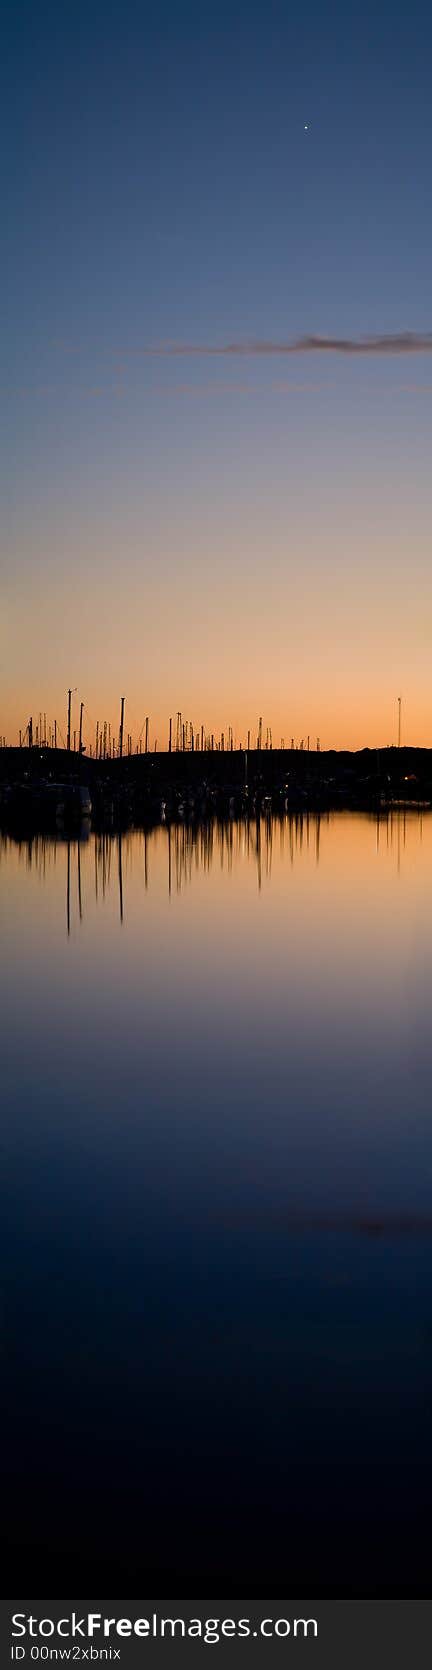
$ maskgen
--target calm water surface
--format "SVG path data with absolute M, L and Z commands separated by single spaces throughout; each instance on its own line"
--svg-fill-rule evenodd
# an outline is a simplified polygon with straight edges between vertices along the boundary
M 3 838 L 0 851 L 3 1156 L 3 1377 L 5 1400 L 7 1525 L 12 1575 L 42 1594 L 70 1587 L 139 1583 L 134 1593 L 203 1592 L 428 1593 L 432 1362 L 432 818 L 413 814 L 377 824 L 367 817 L 339 814 L 326 819 L 209 827 L 18 844 Z

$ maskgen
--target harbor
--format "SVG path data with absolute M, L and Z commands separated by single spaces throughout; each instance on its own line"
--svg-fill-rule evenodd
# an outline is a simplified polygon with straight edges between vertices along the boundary
M 125 828 L 173 821 L 206 820 L 213 817 L 253 819 L 260 816 L 345 809 L 382 813 L 405 808 L 428 810 L 432 803 L 432 750 L 406 747 L 378 750 L 309 752 L 298 749 L 240 749 L 223 752 L 180 751 L 127 755 L 121 758 L 94 759 L 73 750 L 36 747 L 0 749 L 0 821 L 3 826 L 53 827 L 58 820 L 71 827 L 90 817 L 95 828 Z

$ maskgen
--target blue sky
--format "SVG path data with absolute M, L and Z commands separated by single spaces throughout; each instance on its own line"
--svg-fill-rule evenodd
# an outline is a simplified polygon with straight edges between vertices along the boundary
M 218 338 L 225 333 L 295 335 L 303 330 L 354 331 L 428 326 L 430 286 L 430 58 L 432 23 L 426 7 L 386 7 L 363 9 L 360 22 L 347 8 L 310 5 L 305 13 L 286 5 L 165 5 L 36 4 L 3 5 L 4 222 L 10 259 L 6 292 L 9 344 L 19 365 L 35 366 L 56 336 L 84 346 L 92 357 L 100 350 L 183 333 Z
M 244 601 L 252 645 L 258 643 L 263 581 L 270 646 L 277 613 L 294 596 L 309 613 L 307 639 L 319 661 L 319 628 L 332 591 L 348 598 L 334 638 L 334 659 L 359 596 L 370 583 L 371 636 L 364 607 L 364 655 L 377 655 L 373 621 L 380 623 L 381 671 L 373 687 L 379 704 L 382 676 L 412 688 L 413 724 L 429 725 L 422 665 L 424 629 L 431 601 L 428 580 L 431 354 L 349 357 L 326 354 L 216 357 L 143 353 L 160 344 L 200 346 L 259 340 L 290 341 L 309 333 L 343 337 L 429 331 L 432 251 L 430 59 L 432 20 L 427 6 L 363 8 L 250 4 L 48 4 L 2 4 L 2 469 L 5 516 L 3 559 L 6 637 L 3 659 L 6 712 L 15 714 L 15 678 L 29 676 L 28 701 L 55 701 L 64 653 L 73 653 L 79 683 L 106 702 L 128 654 L 132 697 L 139 704 L 141 642 L 134 622 L 141 611 L 150 683 L 145 703 L 159 711 L 204 700 L 222 725 L 227 704 L 240 718 L 254 696 L 252 662 L 232 676 L 222 657 L 223 699 L 217 684 L 218 658 L 214 641 L 227 595 L 234 628 Z M 194 642 L 209 639 L 214 681 L 191 677 L 181 639 L 189 619 Z M 93 613 L 103 597 L 103 630 L 79 631 L 71 564 Z M 265 697 L 280 713 L 283 665 L 279 648 L 264 676 Z M 359 662 L 349 698 L 353 739 L 362 697 Z M 168 645 L 174 687 L 165 689 L 154 641 L 163 662 Z M 340 707 L 337 682 L 326 721 L 335 735 Z M 421 606 L 417 650 L 414 620 L 405 630 L 414 596 Z M 117 606 L 119 564 L 125 609 L 123 630 Z M 296 687 L 300 722 L 301 650 L 297 650 Z M 152 622 L 147 643 L 145 617 L 150 597 Z M 314 682 L 306 645 L 305 680 Z

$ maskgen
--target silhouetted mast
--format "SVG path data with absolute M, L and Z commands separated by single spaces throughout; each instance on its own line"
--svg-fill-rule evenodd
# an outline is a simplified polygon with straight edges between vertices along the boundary
M 67 734 L 67 750 L 70 751 L 71 743 L 71 705 L 72 691 L 70 688 L 68 691 L 68 711 Z
M 121 701 L 121 714 L 120 721 L 119 744 L 119 756 L 121 760 L 123 753 L 123 740 L 124 720 L 124 716 L 125 698 L 126 697 L 122 696 Z

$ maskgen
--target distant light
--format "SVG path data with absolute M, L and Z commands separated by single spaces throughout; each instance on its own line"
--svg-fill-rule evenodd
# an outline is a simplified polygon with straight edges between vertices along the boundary
M 304 127 L 304 131 L 308 131 L 309 125 L 310 124 L 305 124 Z

